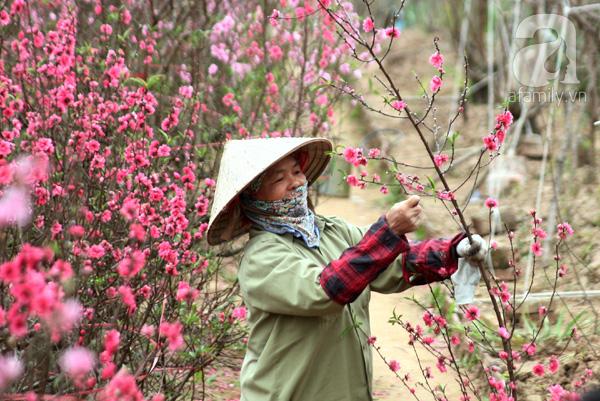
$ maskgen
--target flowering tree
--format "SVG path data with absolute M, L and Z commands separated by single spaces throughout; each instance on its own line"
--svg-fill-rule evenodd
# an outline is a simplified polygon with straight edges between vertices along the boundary
M 94 2 L 15 0 L 0 3 L 0 391 L 33 400 L 40 394 L 72 394 L 76 399 L 95 394 L 105 400 L 203 398 L 210 391 L 206 386 L 207 368 L 237 364 L 244 341 L 245 308 L 238 303 L 236 281 L 226 278 L 226 251 L 210 249 L 204 241 L 218 155 L 225 139 L 253 136 L 325 135 L 333 121 L 334 93 L 320 82 L 354 74 L 343 58 L 346 50 L 331 18 L 314 2 L 280 7 L 275 19 L 266 14 L 275 7 L 267 1 L 261 3 L 226 1 Z
M 365 14 L 359 21 L 349 15 L 350 4 L 346 2 L 318 0 L 337 27 L 337 32 L 352 52 L 355 64 L 364 66 L 379 82 L 384 94 L 378 102 L 368 101 L 351 82 L 333 79 L 327 83 L 371 111 L 387 118 L 408 121 L 430 162 L 429 166 L 414 166 L 399 162 L 393 155 L 382 154 L 377 147 L 369 150 L 347 147 L 338 155 L 362 170 L 359 176 L 349 175 L 345 178 L 349 185 L 364 188 L 368 185 L 377 185 L 384 194 L 394 185 L 405 193 L 434 198 L 442 202 L 452 218 L 471 241 L 471 227 L 466 223 L 465 206 L 459 204 L 455 193 L 463 187 L 472 194 L 481 171 L 499 155 L 513 121 L 513 116 L 505 105 L 495 119 L 495 123 L 490 131 L 482 134 L 480 151 L 477 159 L 459 185 L 452 187 L 447 180 L 447 174 L 453 168 L 455 144 L 458 138 L 452 127 L 463 113 L 468 89 L 468 65 L 465 59 L 465 79 L 454 113 L 445 127 L 439 123 L 434 105 L 444 83 L 444 57 L 439 48 L 437 37 L 433 42 L 432 53 L 428 61 L 432 68 L 432 76 L 426 86 L 417 76 L 417 83 L 423 94 L 424 106 L 408 105 L 385 62 L 394 41 L 402 40 L 394 19 L 389 26 L 380 26 L 372 13 L 373 2 L 364 1 Z M 529 330 L 520 330 L 517 316 L 533 286 L 533 278 L 526 285 L 525 297 L 517 297 L 516 281 L 521 274 L 521 266 L 517 263 L 519 251 L 514 242 L 515 234 L 509 230 L 510 255 L 507 267 L 512 270 L 514 285 L 497 279 L 484 262 L 479 266 L 491 306 L 491 319 L 484 317 L 475 305 L 458 306 L 448 302 L 439 289 L 430 288 L 433 296 L 431 304 L 420 306 L 424 309 L 423 322 L 409 322 L 394 313 L 390 321 L 403 327 L 409 334 L 409 345 L 413 347 L 419 358 L 415 344 L 420 344 L 435 357 L 439 373 L 453 370 L 462 400 L 481 399 L 516 401 L 523 393 L 522 383 L 525 373 L 542 377 L 560 370 L 559 358 L 577 335 L 576 329 L 567 334 L 565 347 L 545 360 L 540 354 L 538 341 L 554 304 L 558 280 L 567 273 L 567 265 L 561 262 L 561 249 L 574 231 L 567 222 L 558 225 L 554 248 L 554 274 L 549 279 L 552 286 L 552 295 L 547 305 L 540 307 L 538 324 Z M 446 388 L 432 384 L 432 368 L 420 365 L 422 374 L 416 379 L 400 372 L 400 364 L 382 354 L 373 337 L 368 340 L 405 387 L 417 400 L 416 387 L 420 386 L 436 400 L 447 400 Z M 531 248 L 534 258 L 541 256 L 543 239 L 548 235 L 541 227 L 541 217 L 532 209 Z M 551 400 L 576 399 L 577 395 L 548 378 L 547 386 Z M 394 178 L 391 182 L 382 182 L 380 175 L 366 171 L 369 161 L 382 162 Z M 580 388 L 590 379 L 592 372 L 587 368 L 574 375 L 573 388 Z M 435 179 L 427 176 L 428 182 L 421 177 L 404 172 L 408 167 L 435 173 Z M 497 200 L 489 197 L 485 202 L 491 222 L 498 206 Z M 404 5 L 402 1 L 395 15 L 399 15 Z M 443 344 L 443 348 L 431 346 L 435 342 Z M 387 50 L 379 53 L 379 46 Z

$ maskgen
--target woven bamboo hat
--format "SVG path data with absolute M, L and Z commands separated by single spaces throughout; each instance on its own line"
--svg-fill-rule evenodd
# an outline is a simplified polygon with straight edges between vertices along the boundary
M 221 160 L 207 233 L 207 240 L 210 245 L 215 245 L 232 239 L 248 231 L 250 227 L 242 218 L 238 200 L 238 196 L 252 181 L 277 162 L 297 151 L 303 151 L 307 157 L 303 170 L 309 185 L 316 180 L 328 164 L 330 157 L 326 152 L 331 151 L 333 147 L 329 140 L 321 138 L 308 138 L 295 137 L 291 138 L 275 138 L 236 140 L 231 140 L 226 143 Z

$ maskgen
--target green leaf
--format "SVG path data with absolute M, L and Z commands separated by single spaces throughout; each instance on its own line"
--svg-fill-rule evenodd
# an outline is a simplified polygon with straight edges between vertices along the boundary
M 131 28 L 128 28 L 126 31 L 121 34 L 118 34 L 117 37 L 120 42 L 124 42 L 128 40 L 129 35 L 131 31 Z
M 430 187 L 434 192 L 435 190 L 435 183 L 432 179 L 431 177 L 427 176 L 427 179 L 429 183 Z
M 170 137 L 165 131 L 160 128 L 158 128 L 159 133 L 164 137 L 165 141 L 169 142 L 170 141 Z
M 195 152 L 197 157 L 200 158 L 204 158 L 206 155 L 207 151 L 207 147 L 197 147 L 199 146 L 195 147 Z
M 117 12 L 109 12 L 107 18 L 107 22 L 114 23 L 118 22 L 119 20 L 119 13 Z
M 234 124 L 237 118 L 237 116 L 235 115 L 226 115 L 221 117 L 220 121 L 223 126 L 232 125 Z
M 162 74 L 156 74 L 149 77 L 147 83 L 147 88 L 150 90 L 160 86 L 164 80 L 166 75 Z
M 449 141 L 451 145 L 454 145 L 456 140 L 460 135 L 460 132 L 458 131 L 453 131 L 449 138 Z
M 328 84 L 321 84 L 319 85 L 318 85 L 311 87 L 310 91 L 311 93 L 315 93 L 322 89 L 326 89 L 329 88 L 330 85 Z
M 125 81 L 125 85 L 133 85 L 141 87 L 147 87 L 147 83 L 143 79 L 136 77 L 130 77 Z
M 49 245 L 53 252 L 55 256 L 60 256 L 61 253 L 60 248 L 57 241 L 53 241 L 49 243 Z

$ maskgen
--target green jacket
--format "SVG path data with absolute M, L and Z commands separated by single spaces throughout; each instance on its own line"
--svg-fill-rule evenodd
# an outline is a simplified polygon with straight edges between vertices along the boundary
M 371 399 L 372 361 L 371 349 L 367 344 L 367 337 L 370 333 L 368 304 L 371 290 L 384 293 L 400 292 L 410 287 L 403 278 L 401 257 L 379 275 L 348 308 L 331 301 L 319 284 L 319 274 L 330 261 L 338 258 L 345 249 L 358 243 L 366 231 L 336 218 L 317 216 L 316 221 L 322 232 L 319 249 L 309 249 L 290 234 L 279 235 L 253 228 L 240 265 L 238 276 L 242 295 L 249 312 L 248 319 L 250 330 L 247 350 L 241 372 L 241 401 L 362 401 Z M 350 309 L 354 315 L 354 319 L 365 333 L 354 329 Z

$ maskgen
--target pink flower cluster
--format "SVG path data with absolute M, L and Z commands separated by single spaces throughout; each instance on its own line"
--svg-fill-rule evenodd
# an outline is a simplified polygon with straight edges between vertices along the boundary
M 0 355 L 0 392 L 6 388 L 13 382 L 19 378 L 22 374 L 24 369 L 23 364 L 20 359 L 13 355 Z
M 484 144 L 488 151 L 493 152 L 497 151 L 504 141 L 508 130 L 513 122 L 513 115 L 509 110 L 505 110 L 504 112 L 496 116 L 496 124 L 492 133 L 484 137 L 483 140 Z
M 175 351 L 181 349 L 185 345 L 182 334 L 183 329 L 183 325 L 179 322 L 175 322 L 171 323 L 167 322 L 163 322 L 159 328 L 159 335 L 162 337 L 166 337 L 168 344 L 168 349 L 171 351 Z
M 392 109 L 393 108 L 398 111 L 401 111 L 405 109 L 407 105 L 405 101 L 403 100 L 395 100 L 391 102 Z
M 121 369 L 110 381 L 100 395 L 100 399 L 104 401 L 115 401 L 119 400 L 136 401 L 144 401 L 143 393 L 139 390 L 134 376 L 128 373 L 126 369 Z
M 499 286 L 500 287 L 495 287 L 490 290 L 490 293 L 496 296 L 501 300 L 502 304 L 506 306 L 510 306 L 509 303 L 512 297 L 512 295 L 509 290 L 509 286 L 506 282 L 502 281 Z
M 93 370 L 95 363 L 95 356 L 91 351 L 83 347 L 71 347 L 64 351 L 59 360 L 59 364 L 63 372 L 75 382 L 78 387 L 82 387 L 82 381 L 88 373 L 89 373 Z
M 390 360 L 390 361 L 388 364 L 389 367 L 392 372 L 396 372 L 400 369 L 400 365 L 398 361 L 394 360 Z
M 547 234 L 540 226 L 542 222 L 542 218 L 536 217 L 536 210 L 531 210 L 530 213 L 533 219 L 532 222 L 532 233 L 534 241 L 530 248 L 533 254 L 538 257 L 542 255 L 543 252 L 542 243 L 538 240 L 547 238 Z
M 443 153 L 439 153 L 439 154 L 434 155 L 434 162 L 436 166 L 440 167 L 444 165 L 449 159 L 449 157 L 448 155 Z
M 354 166 L 367 165 L 367 160 L 363 154 L 363 149 L 359 148 L 346 147 L 343 151 L 343 156 L 346 161 L 347 162 L 354 165 Z
M 58 341 L 64 333 L 71 331 L 78 323 L 81 317 L 81 308 L 75 300 L 65 300 L 64 293 L 60 280 L 68 278 L 72 275 L 70 264 L 61 260 L 54 261 L 53 252 L 48 248 L 37 248 L 25 243 L 18 255 L 13 260 L 0 264 L 0 281 L 8 288 L 13 300 L 12 304 L 6 313 L 9 331 L 15 337 L 25 337 L 29 330 L 28 319 L 40 318 L 45 322 L 53 341 Z M 5 312 L 0 308 L 2 316 Z
M 553 355 L 550 359 L 547 367 L 549 372 L 553 374 L 557 373 L 560 367 L 560 363 L 557 357 Z M 546 375 L 546 368 L 543 364 L 537 363 L 532 367 L 532 371 L 536 376 L 540 376 L 541 377 Z
M 176 297 L 177 301 L 183 301 L 191 303 L 199 296 L 200 292 L 199 289 L 191 288 L 190 284 L 186 281 L 180 281 L 178 284 L 177 294 Z
M 30 194 L 33 189 L 38 189 L 40 184 L 44 183 L 48 178 L 49 169 L 48 154 L 43 151 L 37 152 L 34 156 L 20 157 L 8 164 L 5 158 L 10 153 L 1 149 L 10 149 L 14 146 L 11 142 L 0 140 L 0 185 L 7 185 L 0 196 L 0 227 L 10 225 L 25 226 L 31 219 L 32 211 L 32 207 Z M 41 142 L 51 146 L 47 141 L 41 141 L 39 148 L 48 149 L 48 147 L 41 146 Z M 8 136 L 4 130 L 4 137 L 12 137 L 12 133 Z
M 395 177 L 398 182 L 408 191 L 425 192 L 425 186 L 419 182 L 419 176 L 414 176 L 408 175 L 401 173 L 397 173 Z
M 106 332 L 104 338 L 104 349 L 100 356 L 100 361 L 103 366 L 101 377 L 103 379 L 109 379 L 113 377 L 116 373 L 117 367 L 114 362 L 114 356 L 117 352 L 119 347 L 121 335 L 119 331 L 113 329 Z
M 557 232 L 558 238 L 563 240 L 570 236 L 574 235 L 574 231 L 568 222 L 564 222 L 557 225 Z

